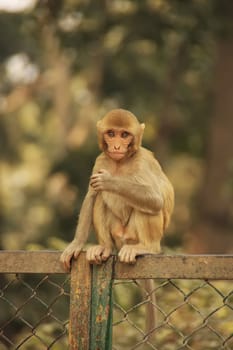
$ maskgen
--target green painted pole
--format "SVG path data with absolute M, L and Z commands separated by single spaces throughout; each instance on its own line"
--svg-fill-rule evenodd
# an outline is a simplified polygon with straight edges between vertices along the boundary
M 92 291 L 91 318 L 90 341 L 90 350 L 112 350 L 112 291 L 113 275 L 114 257 L 110 257 L 107 262 L 100 265 L 93 265 L 92 286 Z

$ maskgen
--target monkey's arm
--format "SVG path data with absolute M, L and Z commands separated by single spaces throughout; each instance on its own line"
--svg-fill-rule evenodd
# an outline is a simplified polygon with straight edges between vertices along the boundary
M 124 198 L 132 207 L 145 213 L 153 215 L 157 213 L 162 209 L 163 205 L 163 197 L 158 185 L 154 182 L 148 181 L 148 182 L 140 180 L 140 178 L 136 176 L 135 177 L 123 176 L 113 176 L 105 170 L 100 170 L 97 174 L 92 175 L 90 185 L 97 191 L 107 191 L 118 194 Z
M 69 244 L 63 252 L 60 258 L 61 261 L 64 265 L 67 270 L 69 270 L 71 266 L 71 261 L 72 257 L 77 258 L 88 238 L 92 222 L 92 218 L 93 208 L 96 196 L 97 193 L 90 188 L 86 195 L 81 208 L 80 212 L 79 219 L 75 234 L 73 241 Z

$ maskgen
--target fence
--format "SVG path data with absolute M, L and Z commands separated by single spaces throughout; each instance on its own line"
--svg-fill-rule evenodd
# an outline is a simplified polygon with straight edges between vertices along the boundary
M 71 274 L 66 274 L 59 261 L 60 252 L 49 252 L 1 251 L 0 259 L 0 349 L 41 350 L 45 349 L 62 350 L 111 349 L 118 350 L 122 349 L 193 350 L 233 350 L 233 256 L 198 256 L 186 255 L 182 256 L 150 255 L 138 258 L 136 265 L 127 265 L 118 262 L 115 257 L 111 257 L 106 264 L 98 266 L 90 266 L 85 259 L 85 253 L 81 254 L 78 260 L 73 263 Z M 157 313 L 157 322 L 154 329 L 145 328 L 145 320 L 148 316 L 149 310 L 155 309 Z M 156 304 L 141 280 L 147 279 L 154 279 L 153 293 L 156 297 Z

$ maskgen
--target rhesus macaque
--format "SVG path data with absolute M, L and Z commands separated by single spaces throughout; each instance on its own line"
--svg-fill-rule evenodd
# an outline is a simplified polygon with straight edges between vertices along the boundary
M 164 232 L 169 223 L 174 203 L 174 192 L 171 184 L 151 152 L 140 146 L 145 125 L 140 123 L 131 112 L 121 109 L 114 109 L 97 122 L 98 142 L 102 153 L 97 157 L 90 180 L 89 188 L 83 203 L 74 239 L 67 247 L 61 255 L 61 260 L 66 268 L 70 269 L 71 258 L 77 258 L 88 238 L 91 225 L 93 224 L 99 244 L 88 248 L 86 255 L 89 262 L 99 264 L 106 261 L 116 247 L 119 259 L 122 263 L 134 263 L 138 255 L 149 253 L 160 253 L 160 242 Z

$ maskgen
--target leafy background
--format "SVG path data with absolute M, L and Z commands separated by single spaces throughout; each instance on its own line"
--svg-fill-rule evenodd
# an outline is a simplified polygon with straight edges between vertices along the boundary
M 176 204 L 172 222 L 163 242 L 164 251 L 191 253 L 232 253 L 233 201 L 233 30 L 233 5 L 230 1 L 132 0 L 42 0 L 7 1 L 1 0 L 0 5 L 0 227 L 0 249 L 63 249 L 73 237 L 80 207 L 87 188 L 89 178 L 98 150 L 95 127 L 96 121 L 112 108 L 121 107 L 131 110 L 141 121 L 146 123 L 144 145 L 153 151 L 174 185 L 176 196 Z
M 176 193 L 176 207 L 172 225 L 167 236 L 168 246 L 177 246 L 193 252 L 224 252 L 230 249 L 233 210 L 232 203 L 233 182 L 232 111 L 233 73 L 232 4 L 228 1 L 219 2 L 211 1 L 94 1 L 27 1 L 21 11 L 17 7 L 2 4 L 0 15 L 1 34 L 0 39 L 0 66 L 1 74 L 0 91 L 1 193 L 1 249 L 54 248 L 62 248 L 64 242 L 72 239 L 81 202 L 85 193 L 92 166 L 98 153 L 95 131 L 96 121 L 112 108 L 121 107 L 131 110 L 146 124 L 144 145 L 154 151 L 174 185 Z

